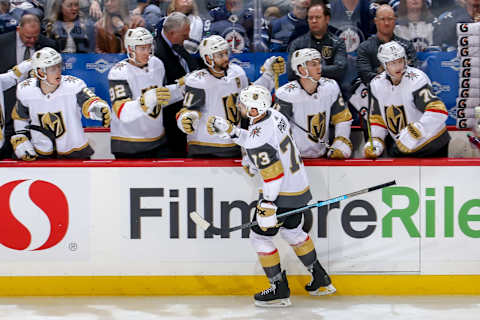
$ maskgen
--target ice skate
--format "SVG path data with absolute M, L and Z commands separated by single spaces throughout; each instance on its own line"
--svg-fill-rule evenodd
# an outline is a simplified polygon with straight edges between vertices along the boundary
M 286 307 L 291 305 L 291 302 L 289 298 L 290 294 L 290 290 L 288 286 L 288 281 L 286 277 L 286 273 L 284 270 L 282 273 L 282 279 L 271 283 L 271 287 L 258 293 L 254 295 L 255 305 L 261 307 Z
M 330 278 L 318 261 L 316 261 L 310 271 L 312 275 L 312 280 L 305 287 L 306 290 L 310 295 L 315 296 L 327 295 L 332 294 L 336 292 L 336 288 L 331 284 L 331 280 Z

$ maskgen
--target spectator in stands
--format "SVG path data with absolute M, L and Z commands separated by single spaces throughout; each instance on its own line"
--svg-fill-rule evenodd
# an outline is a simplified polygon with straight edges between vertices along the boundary
M 93 21 L 99 20 L 103 15 L 101 7 L 102 0 L 79 0 L 79 5 L 80 15 L 85 18 L 89 18 Z M 46 4 L 45 15 L 46 19 L 52 15 L 53 6 L 56 2 L 53 0 L 47 0 Z
M 292 8 L 292 0 L 262 0 L 262 5 L 266 12 L 266 8 L 273 7 L 274 7 L 278 8 L 280 16 L 283 16 L 291 12 Z
M 330 19 L 330 11 L 324 3 L 313 4 L 308 10 L 307 16 L 309 31 L 304 35 L 292 41 L 288 47 L 289 59 L 288 65 L 291 65 L 291 56 L 294 51 L 304 48 L 313 48 L 318 50 L 322 56 L 322 76 L 336 80 L 339 85 L 340 84 L 347 65 L 345 42 L 328 31 L 328 26 Z M 288 68 L 288 80 L 295 80 L 296 76 L 291 68 Z
M 204 36 L 207 37 L 211 35 L 219 35 L 225 39 L 230 44 L 232 53 L 248 52 L 253 45 L 252 41 L 253 37 L 253 26 L 254 12 L 252 8 L 247 8 L 243 0 L 225 0 L 225 4 L 219 7 L 212 9 L 209 13 L 212 18 L 213 19 L 204 21 Z M 268 50 L 267 44 L 269 36 L 265 27 L 262 31 L 262 43 L 257 44 L 254 46 L 264 51 Z
M 14 14 L 10 12 L 10 4 L 9 0 L 1 0 L 0 3 L 0 34 L 15 30 L 18 24 L 19 18 L 17 18 Z M 23 10 L 18 9 L 14 9 L 14 10 L 18 10 L 22 12 L 23 14 Z
M 268 22 L 266 23 L 270 23 L 275 19 L 281 18 L 282 16 L 281 12 L 279 8 L 275 6 L 271 6 L 271 7 L 266 8 L 264 12 L 264 19 Z
M 441 15 L 445 12 L 453 9 L 460 4 L 457 3 L 461 1 L 457 0 L 432 0 L 431 3 L 431 8 L 432 14 L 436 17 L 440 16 Z
M 435 45 L 440 46 L 444 49 L 449 50 L 455 50 L 457 46 L 456 23 L 465 23 L 480 22 L 480 0 L 465 0 L 465 6 L 463 7 L 459 6 L 454 9 L 447 12 L 434 22 L 434 26 L 433 41 Z
M 429 5 L 430 1 L 426 0 L 398 0 L 397 16 L 398 14 L 397 24 L 394 31 L 396 36 L 412 41 L 413 44 L 417 52 L 425 51 L 425 49 L 433 44 L 433 18 L 434 18 L 429 9 Z
M 104 13 L 102 18 L 96 22 L 95 26 L 96 36 L 96 44 L 95 51 L 98 53 L 118 53 L 125 52 L 123 39 L 126 31 L 130 28 L 135 28 L 139 26 L 144 26 L 145 23 L 142 17 L 135 15 L 129 17 L 128 8 L 126 0 L 106 0 L 104 8 Z
M 52 12 L 47 21 L 45 29 L 47 37 L 48 37 L 56 41 L 59 51 L 63 53 L 83 53 L 94 52 L 95 46 L 95 32 L 93 22 L 89 19 L 83 17 L 79 9 L 79 0 L 55 0 L 54 4 L 52 8 Z
M 377 29 L 377 33 L 362 43 L 360 45 L 357 51 L 357 69 L 362 82 L 367 85 L 378 73 L 384 71 L 380 63 L 377 58 L 377 54 L 378 48 L 381 44 L 389 42 L 393 40 L 401 44 L 406 50 L 408 65 L 416 66 L 416 53 L 415 49 L 410 41 L 399 37 L 394 34 L 395 23 L 396 19 L 394 11 L 390 5 L 381 5 L 376 11 L 376 16 L 374 20 Z
M 306 20 L 307 14 L 307 10 L 310 5 L 310 0 L 293 0 L 293 9 L 286 15 L 271 22 L 271 35 L 269 47 L 271 52 L 285 51 L 291 41 L 308 32 L 308 25 Z
M 24 14 L 33 14 L 37 16 L 41 21 L 44 17 L 44 7 L 46 1 L 42 0 L 10 0 L 10 9 L 15 12 L 18 21 Z
M 203 30 L 203 22 L 199 15 L 198 7 L 195 0 L 173 0 L 170 4 L 168 8 L 167 14 L 171 14 L 173 12 L 180 12 L 184 14 L 189 18 L 190 22 L 190 28 L 189 39 L 185 40 L 183 44 L 184 48 L 191 54 L 195 54 L 198 50 L 198 46 L 202 38 Z
M 49 47 L 56 48 L 56 42 L 40 34 L 41 25 L 38 16 L 31 14 L 26 14 L 21 19 L 16 31 L 0 34 L 0 48 L 2 48 L 2 53 L 0 61 L 0 73 L 6 72 L 14 66 L 31 57 L 35 51 L 44 47 Z M 11 113 L 16 100 L 16 86 L 9 89 L 4 93 L 5 103 L 5 112 L 4 116 L 5 122 L 5 135 L 8 140 L 13 133 L 13 122 L 11 118 Z M 11 145 L 6 143 L 0 153 L 9 158 L 12 152 Z
M 146 28 L 151 31 L 154 31 L 157 24 L 162 18 L 164 16 L 162 13 L 160 8 L 150 0 L 138 0 L 137 7 L 132 11 L 132 15 L 140 15 L 144 19 Z
M 173 84 L 188 73 L 200 68 L 202 64 L 190 55 L 184 48 L 185 40 L 189 39 L 190 29 L 190 21 L 188 17 L 180 12 L 173 12 L 165 19 L 162 30 L 157 34 L 155 48 L 155 56 L 161 60 L 165 66 L 165 85 Z M 186 135 L 177 127 L 175 115 L 183 106 L 181 101 L 171 105 L 163 110 L 163 124 L 165 128 L 168 146 L 172 157 L 186 157 Z

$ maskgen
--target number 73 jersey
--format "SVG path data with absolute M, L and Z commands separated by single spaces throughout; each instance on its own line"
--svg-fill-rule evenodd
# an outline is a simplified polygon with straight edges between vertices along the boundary
M 308 180 L 303 163 L 297 148 L 290 134 L 290 125 L 287 118 L 276 110 L 270 109 L 264 118 L 258 122 L 249 126 L 249 130 L 240 130 L 241 134 L 238 138 L 234 138 L 234 141 L 245 149 L 250 161 L 258 168 L 263 181 L 263 186 L 260 193 L 263 198 L 270 201 L 274 201 L 278 207 L 287 208 L 296 208 L 306 205 L 312 198 Z

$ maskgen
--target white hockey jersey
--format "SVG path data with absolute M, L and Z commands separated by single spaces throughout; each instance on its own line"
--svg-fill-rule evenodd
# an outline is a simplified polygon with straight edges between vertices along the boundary
M 350 136 L 352 116 L 348 108 L 344 102 L 338 85 L 335 81 L 325 78 L 321 78 L 318 83 L 317 91 L 310 95 L 309 93 L 304 90 L 298 81 L 292 81 L 279 88 L 276 92 L 275 103 L 274 107 L 282 113 L 290 120 L 293 133 L 293 137 L 299 149 L 301 156 L 305 158 L 315 158 L 323 156 L 327 150 L 326 147 L 329 142 L 329 124 L 335 125 L 335 137 L 344 141 L 351 147 Z
M 373 136 L 383 141 L 388 132 L 394 140 L 397 148 L 401 154 L 416 155 L 427 155 L 433 153 L 447 144 L 450 139 L 445 123 L 448 117 L 448 113 L 444 104 L 434 93 L 429 79 L 425 73 L 418 69 L 408 66 L 399 85 L 393 85 L 385 71 L 372 80 L 371 87 L 372 109 L 370 115 L 370 122 Z
M 26 125 L 30 124 L 42 127 L 53 133 L 55 140 L 58 155 L 67 157 L 75 154 L 82 158 L 89 157 L 93 152 L 88 143 L 88 141 L 83 129 L 81 120 L 82 110 L 84 115 L 89 106 L 97 97 L 89 90 L 84 81 L 73 76 L 62 76 L 59 87 L 54 91 L 48 94 L 44 94 L 40 87 L 40 80 L 36 78 L 30 78 L 23 81 L 17 86 L 17 103 L 12 113 L 12 118 L 14 121 L 15 132 L 20 132 L 25 129 Z M 46 156 L 51 155 L 53 151 L 52 143 L 48 137 L 37 131 L 31 130 L 31 142 L 38 154 Z
M 184 101 L 184 107 L 200 112 L 200 116 L 198 125 L 195 131 L 187 136 L 187 140 L 189 148 L 189 154 L 202 154 L 233 151 L 239 149 L 233 141 L 223 139 L 217 136 L 208 134 L 206 125 L 208 117 L 213 115 L 222 117 L 237 125 L 239 124 L 241 117 L 236 105 L 237 97 L 239 93 L 243 88 L 247 87 L 249 82 L 244 70 L 239 66 L 231 63 L 225 77 L 219 78 L 214 77 L 207 69 L 198 70 L 190 74 L 185 81 L 186 89 Z
M 254 124 L 250 124 L 248 131 L 241 129 L 239 137 L 232 139 L 245 149 L 250 161 L 258 168 L 263 180 L 263 184 L 260 194 L 262 198 L 270 201 L 274 201 L 277 206 L 283 208 L 297 208 L 306 205 L 312 198 L 307 175 L 300 154 L 290 133 L 290 125 L 287 118 L 282 114 L 276 110 L 270 109 L 262 120 Z
M 129 63 L 127 59 L 119 62 L 110 70 L 108 75 L 112 108 L 111 137 L 111 142 L 112 152 L 132 153 L 145 152 L 165 143 L 166 142 L 163 118 L 162 106 L 158 105 L 150 114 L 145 114 L 133 121 L 129 122 L 124 122 L 119 119 L 119 115 L 124 108 L 136 108 L 140 109 L 140 98 L 143 92 L 154 86 L 160 87 L 164 87 L 165 69 L 163 62 L 156 57 L 150 57 L 147 67 L 140 68 Z M 165 86 L 170 89 L 171 97 L 169 104 L 174 103 L 183 99 L 183 92 L 182 88 L 176 85 Z

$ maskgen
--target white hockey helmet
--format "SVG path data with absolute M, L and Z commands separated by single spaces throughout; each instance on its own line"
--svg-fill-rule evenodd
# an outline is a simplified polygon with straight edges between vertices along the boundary
M 213 54 L 219 52 L 230 49 L 228 42 L 222 37 L 218 35 L 212 35 L 212 36 L 202 39 L 199 46 L 199 52 L 201 57 L 205 64 L 211 68 L 215 67 L 214 66 L 213 58 Z M 210 65 L 207 61 L 206 56 L 210 57 L 211 62 Z
M 265 113 L 270 107 L 272 103 L 272 98 L 270 93 L 268 89 L 262 86 L 253 84 L 242 90 L 239 95 L 239 100 L 241 104 L 245 107 L 248 118 L 255 118 Z M 251 109 L 257 109 L 258 115 L 254 117 L 250 116 Z
M 386 64 L 389 62 L 394 61 L 398 59 L 404 58 L 406 61 L 406 55 L 405 50 L 402 45 L 395 41 L 391 41 L 386 43 L 379 46 L 378 51 L 377 57 L 380 62 L 386 71 Z
M 37 77 L 42 80 L 46 80 L 46 68 L 57 65 L 62 63 L 62 58 L 60 54 L 54 49 L 49 47 L 45 47 L 33 53 L 32 60 L 32 67 L 36 76 Z M 37 69 L 41 69 L 45 75 L 42 78 L 38 73 Z
M 291 67 L 294 72 L 298 76 L 302 78 L 306 78 L 316 82 L 309 74 L 307 68 L 306 63 L 315 59 L 319 59 L 321 62 L 322 58 L 320 53 L 318 50 L 311 48 L 300 49 L 295 51 L 292 55 L 291 60 Z M 302 75 L 298 69 L 299 65 L 305 68 L 307 73 L 306 75 Z
M 134 29 L 128 29 L 125 35 L 124 44 L 127 51 L 128 58 L 133 60 L 136 62 L 135 51 L 136 45 L 146 45 L 151 44 L 151 51 L 150 56 L 153 56 L 154 47 L 153 42 L 153 37 L 151 33 L 147 29 L 143 27 L 138 27 Z

